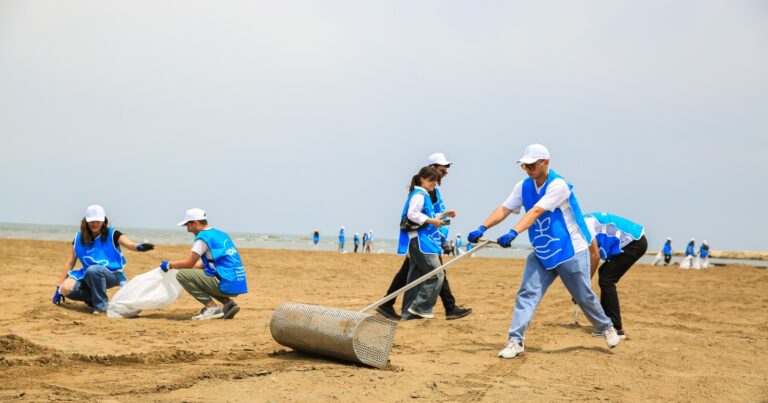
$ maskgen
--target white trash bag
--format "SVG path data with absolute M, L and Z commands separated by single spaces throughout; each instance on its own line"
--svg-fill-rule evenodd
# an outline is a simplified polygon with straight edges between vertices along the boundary
M 697 269 L 697 270 L 701 269 L 701 260 L 699 257 L 695 257 L 692 262 L 691 268 L 693 269 Z
M 661 262 L 663 258 L 663 254 L 660 250 L 660 252 L 658 252 L 652 265 L 654 266 Z
M 680 269 L 690 269 L 691 267 L 692 256 L 688 255 L 690 256 L 686 256 L 680 264 Z
M 706 257 L 702 260 L 701 267 L 703 269 L 708 269 L 710 264 L 709 263 L 709 259 L 710 258 Z
M 107 313 L 108 317 L 128 318 L 137 317 L 141 310 L 159 309 L 169 306 L 179 298 L 183 289 L 175 277 L 178 270 L 172 269 L 165 273 L 160 267 L 134 277 L 123 286 L 113 297 L 109 303 Z

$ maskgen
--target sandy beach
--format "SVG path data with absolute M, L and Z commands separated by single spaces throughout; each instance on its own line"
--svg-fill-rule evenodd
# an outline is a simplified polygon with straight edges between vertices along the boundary
M 272 310 L 282 302 L 293 301 L 357 310 L 381 297 L 403 259 L 396 256 L 253 249 L 240 250 L 248 270 L 250 293 L 237 299 L 243 309 L 234 320 L 192 321 L 188 319 L 201 307 L 187 294 L 168 309 L 144 312 L 138 319 L 116 319 L 92 316 L 83 303 L 73 302 L 54 307 L 49 300 L 70 246 L 67 242 L 0 240 L 3 262 L 0 275 L 0 400 L 31 401 L 279 401 L 552 401 L 556 400 L 667 401 L 768 401 L 768 270 L 745 266 L 729 266 L 700 271 L 637 265 L 618 283 L 627 338 L 619 347 L 608 351 L 602 339 L 590 337 L 591 328 L 583 317 L 578 325 L 571 324 L 571 300 L 558 280 L 546 295 L 527 334 L 526 357 L 501 361 L 496 355 L 503 345 L 522 271 L 522 260 L 483 258 L 465 259 L 449 269 L 448 277 L 459 303 L 473 307 L 474 313 L 466 318 L 446 322 L 439 301 L 434 320 L 400 323 L 388 367 L 379 370 L 293 352 L 275 343 L 268 332 Z M 160 246 L 148 254 L 127 253 L 129 278 L 157 266 L 161 259 L 185 256 L 189 246 Z

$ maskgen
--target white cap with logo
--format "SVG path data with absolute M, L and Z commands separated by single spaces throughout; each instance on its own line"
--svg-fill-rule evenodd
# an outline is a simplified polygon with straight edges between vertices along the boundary
M 99 205 L 92 205 L 86 208 L 85 214 L 85 218 L 87 222 L 101 221 L 101 222 L 105 221 L 106 215 L 105 209 Z
M 429 156 L 427 161 L 427 165 L 435 165 L 433 164 L 444 166 L 448 166 L 452 164 L 452 162 L 447 160 L 447 159 L 443 153 L 434 153 Z
M 527 146 L 522 157 L 516 163 L 530 164 L 535 162 L 539 160 L 550 160 L 550 154 L 546 147 L 540 144 L 532 144 Z
M 184 220 L 178 223 L 178 226 L 185 226 L 188 222 L 192 221 L 207 220 L 207 216 L 204 210 L 197 208 L 193 208 L 186 211 L 185 215 Z

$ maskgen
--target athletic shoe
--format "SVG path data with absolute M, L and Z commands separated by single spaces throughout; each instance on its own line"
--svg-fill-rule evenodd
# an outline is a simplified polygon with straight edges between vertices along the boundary
M 623 330 L 616 330 L 617 334 L 618 334 L 619 338 L 623 340 L 626 339 L 626 336 Z M 590 335 L 593 337 L 603 337 L 603 333 L 601 332 L 594 332 Z
M 579 305 L 574 302 L 572 316 L 572 320 L 573 324 L 578 324 L 578 320 L 579 314 L 581 310 L 579 306 Z
M 616 329 L 612 326 L 604 331 L 603 330 L 603 335 L 605 338 L 606 343 L 609 348 L 614 348 L 620 343 L 621 339 L 617 333 Z
M 235 301 L 231 300 L 222 307 L 222 311 L 224 312 L 222 319 L 233 319 L 235 315 L 239 312 L 240 308 L 238 304 L 237 305 Z
M 397 321 L 401 320 L 401 316 L 397 314 L 393 307 L 389 305 L 384 305 L 376 308 L 376 312 L 377 312 L 381 315 L 391 320 L 393 320 Z
M 499 352 L 498 355 L 500 358 L 509 359 L 513 358 L 517 356 L 521 356 L 525 354 L 524 347 L 522 343 L 514 340 L 509 340 L 508 344 L 506 345 L 504 349 Z
M 472 313 L 472 308 L 467 308 L 459 306 L 453 306 L 455 307 L 446 313 L 446 320 L 453 320 L 461 318 L 466 316 Z
M 204 307 L 201 311 L 201 313 L 191 318 L 193 320 L 201 320 L 218 319 L 223 317 L 224 313 L 220 307 L 216 306 L 217 307 Z
M 435 316 L 431 313 L 422 313 L 418 311 L 412 307 L 409 307 L 407 311 L 411 314 L 420 318 L 431 319 L 435 318 L 433 317 Z

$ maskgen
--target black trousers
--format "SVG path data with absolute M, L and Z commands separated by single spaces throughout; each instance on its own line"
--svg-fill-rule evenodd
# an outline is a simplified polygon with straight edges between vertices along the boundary
M 644 255 L 647 250 L 648 245 L 646 237 L 642 236 L 641 238 L 630 243 L 623 249 L 623 253 L 610 257 L 610 259 L 603 263 L 598 270 L 599 276 L 598 284 L 601 290 L 600 301 L 603 309 L 608 317 L 612 320 L 613 324 L 616 329 L 623 329 L 622 325 L 619 300 L 616 288 L 616 285 L 622 277 L 638 259 Z
M 387 295 L 407 285 L 407 279 L 409 268 L 409 258 L 407 255 L 400 269 L 397 273 L 396 273 L 386 294 Z M 456 307 L 456 302 L 448 284 L 447 273 L 446 273 L 439 295 L 444 307 L 445 311 L 449 312 Z M 393 298 L 393 299 L 382 305 L 387 306 L 394 307 L 397 298 Z M 441 255 L 439 257 L 441 264 L 443 264 Z
M 670 263 L 672 256 L 671 254 L 665 254 L 664 257 L 664 261 L 665 265 L 668 265 Z

